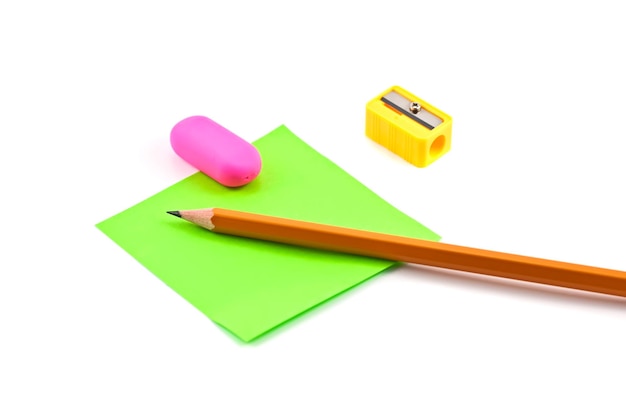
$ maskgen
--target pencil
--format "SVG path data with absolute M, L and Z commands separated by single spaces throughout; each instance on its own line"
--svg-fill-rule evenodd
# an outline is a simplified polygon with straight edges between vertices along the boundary
M 263 215 L 220 208 L 174 211 L 167 212 L 214 232 L 306 247 L 437 267 L 575 289 L 626 297 L 626 272 L 563 262 L 435 242 L 413 238 Z

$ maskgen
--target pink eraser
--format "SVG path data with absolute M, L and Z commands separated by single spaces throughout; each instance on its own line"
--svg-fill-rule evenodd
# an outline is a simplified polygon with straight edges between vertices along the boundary
M 257 177 L 261 169 L 261 158 L 259 152 L 254 146 L 212 120 L 203 116 L 193 116 L 182 120 L 173 127 L 170 136 L 171 146 L 176 153 L 187 162 L 224 186 L 235 187 L 245 185 Z

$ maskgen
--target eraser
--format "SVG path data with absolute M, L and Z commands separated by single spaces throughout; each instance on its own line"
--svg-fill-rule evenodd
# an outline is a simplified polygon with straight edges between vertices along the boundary
M 261 169 L 261 158 L 259 152 L 254 146 L 212 120 L 203 116 L 194 116 L 183 119 L 171 129 L 170 139 L 171 145 L 176 154 L 187 162 L 219 183 L 228 187 L 238 187 L 248 183 L 257 177 Z

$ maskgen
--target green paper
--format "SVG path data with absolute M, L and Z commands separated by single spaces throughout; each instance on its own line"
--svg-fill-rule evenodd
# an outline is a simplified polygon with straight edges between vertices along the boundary
M 392 206 L 298 138 L 284 125 L 253 143 L 261 154 L 263 165 L 261 173 L 252 183 L 240 188 L 226 188 L 198 172 L 132 207 L 100 223 L 96 226 L 170 287 L 212 320 L 245 341 L 253 340 L 288 320 L 396 264 L 390 261 L 303 248 L 213 233 L 170 215 L 165 211 L 219 207 L 434 240 L 438 240 L 439 236 Z

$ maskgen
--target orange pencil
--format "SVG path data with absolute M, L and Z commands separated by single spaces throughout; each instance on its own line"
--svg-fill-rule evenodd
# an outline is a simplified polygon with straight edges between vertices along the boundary
M 406 237 L 340 227 L 256 214 L 218 208 L 208 209 L 177 211 L 167 211 L 171 214 L 203 227 L 214 232 L 320 249 L 425 265 L 495 276 L 626 297 L 626 272 L 492 251 L 447 244 Z

